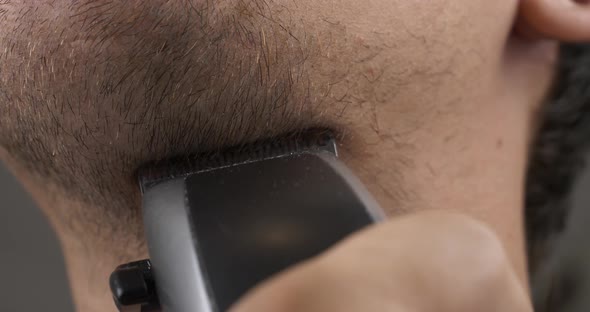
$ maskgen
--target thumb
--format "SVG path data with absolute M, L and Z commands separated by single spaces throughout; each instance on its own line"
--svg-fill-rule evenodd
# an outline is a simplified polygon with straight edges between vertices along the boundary
M 384 223 L 354 235 L 324 254 L 291 269 L 264 283 L 247 295 L 230 311 L 237 312 L 280 312 L 303 311 L 317 312 L 334 311 L 348 312 L 393 311 L 426 311 L 473 312 L 501 311 L 530 312 L 532 308 L 524 287 L 520 283 L 507 259 L 503 247 L 492 231 L 479 222 L 459 215 L 435 212 L 429 212 L 401 218 Z

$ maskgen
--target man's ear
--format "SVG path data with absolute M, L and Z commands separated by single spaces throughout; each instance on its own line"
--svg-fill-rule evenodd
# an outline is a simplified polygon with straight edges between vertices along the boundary
M 590 0 L 521 0 L 518 29 L 526 35 L 561 41 L 571 42 L 582 41 L 590 41 Z

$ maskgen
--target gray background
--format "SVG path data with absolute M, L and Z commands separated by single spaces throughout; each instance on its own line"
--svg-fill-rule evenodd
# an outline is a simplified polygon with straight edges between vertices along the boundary
M 26 312 L 33 311 L 70 312 L 74 311 L 72 305 L 64 267 L 63 258 L 55 234 L 28 195 L 0 163 L 0 312 Z
M 14 312 L 25 311 L 49 311 L 72 312 L 73 308 L 66 279 L 63 260 L 54 234 L 35 205 L 0 163 L 0 311 Z M 590 272 L 585 264 L 590 257 L 590 248 L 579 248 L 588 245 L 588 236 L 590 229 L 587 225 L 590 221 L 590 209 L 584 209 L 590 202 L 590 171 L 584 175 L 576 189 L 575 208 L 572 216 L 570 230 L 564 235 L 566 244 L 562 244 L 560 261 L 555 261 L 557 267 L 573 268 L 578 280 L 590 281 Z M 581 292 L 565 311 L 587 311 L 584 307 L 590 306 L 590 296 L 582 295 L 590 293 L 589 283 L 585 283 L 579 287 Z

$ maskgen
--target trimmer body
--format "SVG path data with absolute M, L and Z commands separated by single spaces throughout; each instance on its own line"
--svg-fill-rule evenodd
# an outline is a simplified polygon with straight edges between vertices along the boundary
M 144 179 L 142 184 L 144 225 L 151 259 L 131 266 L 123 266 L 113 273 L 111 284 L 116 301 L 121 311 L 208 312 L 224 312 L 251 288 L 271 276 L 293 265 L 317 255 L 352 233 L 383 218 L 383 213 L 356 177 L 338 160 L 335 142 L 330 138 L 318 144 L 300 146 L 296 144 L 279 152 L 239 151 L 257 156 L 235 158 L 208 166 L 191 166 L 190 170 L 163 177 Z M 140 282 L 126 281 L 143 275 L 144 285 Z M 126 289 L 123 284 L 133 285 Z

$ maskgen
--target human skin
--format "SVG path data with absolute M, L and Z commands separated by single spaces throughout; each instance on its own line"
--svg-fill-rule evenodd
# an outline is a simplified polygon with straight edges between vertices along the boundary
M 148 161 L 201 152 L 312 127 L 332 128 L 338 135 L 342 160 L 358 175 L 391 218 L 432 210 L 460 213 L 490 229 L 506 255 L 506 264 L 525 290 L 528 284 L 523 229 L 523 198 L 528 149 L 539 121 L 536 115 L 552 81 L 560 30 L 551 32 L 536 23 L 536 1 L 437 0 L 427 1 L 383 0 L 297 1 L 225 0 L 214 3 L 202 1 L 0 1 L 0 156 L 33 195 L 57 232 L 64 250 L 75 303 L 79 311 L 113 311 L 107 277 L 118 264 L 148 257 L 139 217 L 140 197 L 134 176 L 137 168 Z M 515 35 L 515 22 L 526 36 Z M 570 40 L 585 39 L 583 33 Z

